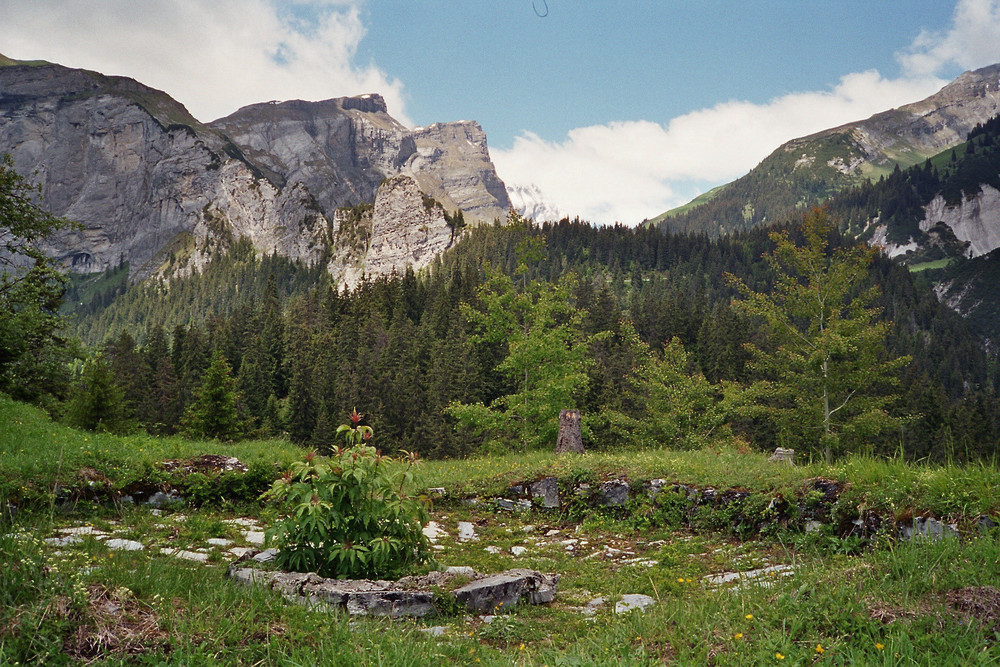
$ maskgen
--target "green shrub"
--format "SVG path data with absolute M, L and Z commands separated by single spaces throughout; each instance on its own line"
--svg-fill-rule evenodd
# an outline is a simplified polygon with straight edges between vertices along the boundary
M 321 462 L 311 453 L 273 484 L 264 497 L 277 502 L 292 513 L 267 531 L 267 539 L 279 545 L 278 566 L 296 571 L 316 572 L 323 576 L 358 578 L 395 578 L 430 560 L 428 541 L 421 529 L 429 518 L 426 508 L 416 500 L 405 495 L 405 490 L 412 484 L 411 469 L 416 457 L 398 460 L 383 456 L 372 447 L 357 444 L 348 448 L 336 448 L 327 460 Z M 369 427 L 359 427 L 348 428 L 347 441 L 359 442 Z

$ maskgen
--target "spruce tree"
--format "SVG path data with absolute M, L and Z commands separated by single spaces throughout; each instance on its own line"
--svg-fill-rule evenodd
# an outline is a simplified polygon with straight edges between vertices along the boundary
M 243 434 L 243 424 L 238 416 L 235 386 L 229 365 L 221 351 L 215 350 L 201 385 L 197 390 L 193 401 L 184 414 L 183 422 L 184 430 L 189 436 L 230 441 L 238 439 Z

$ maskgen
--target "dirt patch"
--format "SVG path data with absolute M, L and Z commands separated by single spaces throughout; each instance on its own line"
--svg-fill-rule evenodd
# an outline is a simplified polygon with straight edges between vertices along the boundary
M 982 586 L 980 587 L 970 587 L 949 591 L 946 595 L 946 601 L 949 606 L 955 609 L 966 618 L 974 618 L 978 620 L 985 626 L 995 631 L 1000 630 L 1000 590 L 990 586 Z
M 136 598 L 127 589 L 111 590 L 102 585 L 93 585 L 88 588 L 88 598 L 84 621 L 64 643 L 63 650 L 67 655 L 88 664 L 111 657 L 134 656 L 151 652 L 170 650 L 169 634 L 159 628 L 158 616 L 152 607 Z
M 159 466 L 168 471 L 181 471 L 185 473 L 199 472 L 204 474 L 209 473 L 217 474 L 225 472 L 247 472 L 248 468 L 235 457 L 229 457 L 218 455 L 207 454 L 187 460 L 169 460 L 161 462 Z

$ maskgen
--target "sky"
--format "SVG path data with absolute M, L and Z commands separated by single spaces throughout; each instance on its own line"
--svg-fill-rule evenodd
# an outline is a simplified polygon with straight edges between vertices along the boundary
M 497 171 L 509 188 L 546 203 L 552 215 L 576 216 L 597 223 L 634 225 L 746 173 L 783 142 L 927 97 L 964 71 L 1000 62 L 1000 0 L 358 0 L 0 0 L 0 53 L 15 59 L 37 59 L 131 77 L 170 94 L 206 123 L 257 101 L 297 99 L 315 100 L 376 92 L 384 95 L 391 115 L 410 127 L 454 120 L 476 120 L 484 127 Z

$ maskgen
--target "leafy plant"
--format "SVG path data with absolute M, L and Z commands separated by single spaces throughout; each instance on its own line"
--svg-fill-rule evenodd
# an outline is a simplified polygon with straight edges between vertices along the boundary
M 408 497 L 405 492 L 412 484 L 412 467 L 418 458 L 414 453 L 397 460 L 383 455 L 372 447 L 359 443 L 371 438 L 372 428 L 359 425 L 360 416 L 354 411 L 351 424 L 338 429 L 353 446 L 345 448 L 337 447 L 328 459 L 320 461 L 313 452 L 297 463 L 263 495 L 265 499 L 274 501 L 291 510 L 291 515 L 276 523 L 266 534 L 268 541 L 274 541 L 279 547 L 278 566 L 297 571 L 314 571 L 321 575 L 345 578 L 395 578 L 430 560 L 429 543 L 421 529 L 429 518 L 426 508 L 416 499 Z

